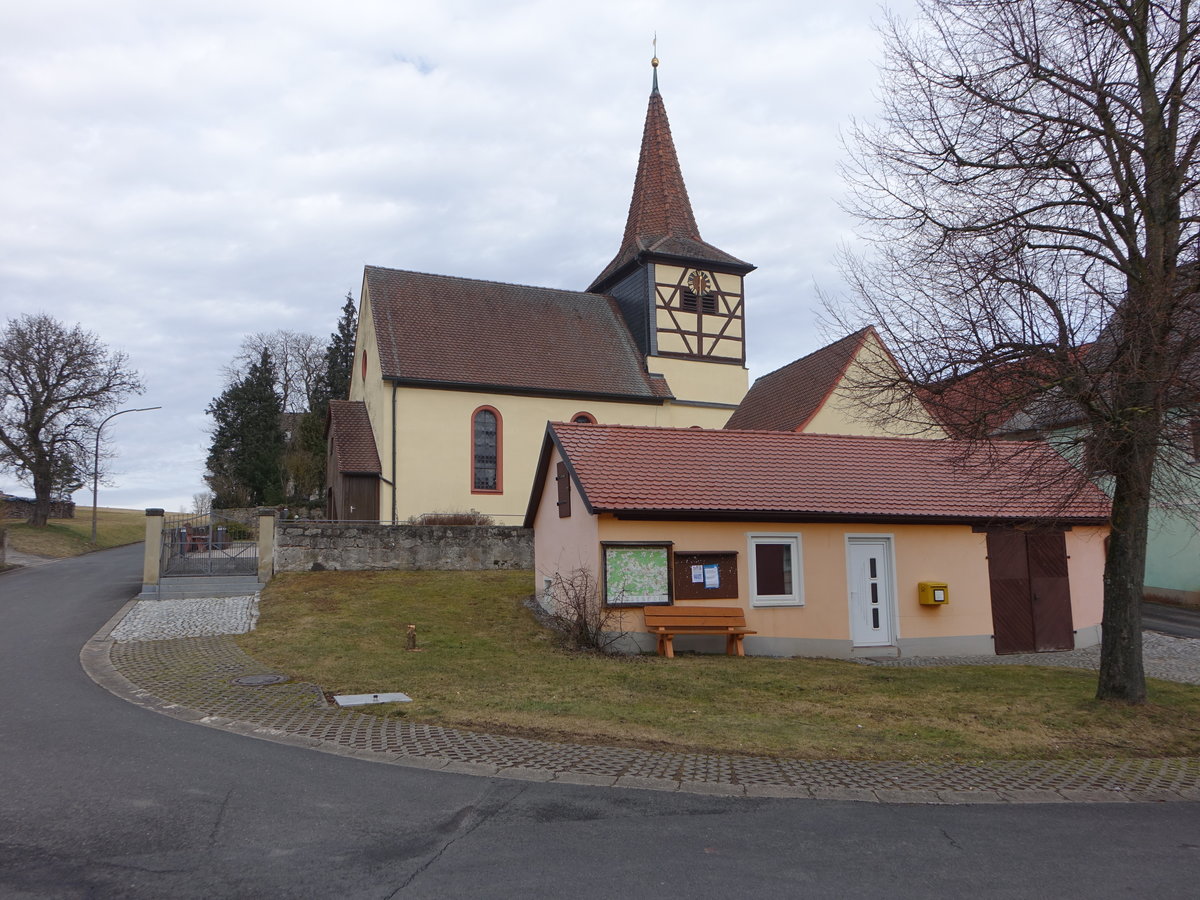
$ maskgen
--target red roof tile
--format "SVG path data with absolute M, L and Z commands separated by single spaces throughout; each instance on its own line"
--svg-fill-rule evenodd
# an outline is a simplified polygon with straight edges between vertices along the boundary
M 548 393 L 563 393 L 658 401 L 671 394 L 649 376 L 642 356 L 614 300 L 603 295 L 428 274 L 368 266 L 363 277 L 369 293 L 383 378 L 396 381 Z
M 622 243 L 616 255 L 591 285 L 590 290 L 607 288 L 607 281 L 626 265 L 646 253 L 729 266 L 737 270 L 748 271 L 754 267 L 704 241 L 700 236 L 682 175 L 663 101 L 656 87 L 650 97 L 633 193 Z
M 827 520 L 981 522 L 1004 520 L 1048 519 L 1063 522 L 1100 523 L 1108 518 L 1109 500 L 1047 446 L 1032 442 L 1002 442 L 993 446 L 987 475 L 982 472 L 978 445 L 957 441 L 753 431 L 707 430 L 553 423 L 547 435 L 558 444 L 592 511 L 706 517 Z
M 332 436 L 333 448 L 338 472 L 358 474 L 380 474 L 382 470 L 374 437 L 365 405 L 362 401 L 330 400 L 329 405 L 328 429 Z
M 756 380 L 726 424 L 726 429 L 749 429 L 783 431 L 798 431 L 815 415 L 837 385 L 871 329 L 867 327 L 851 334 Z

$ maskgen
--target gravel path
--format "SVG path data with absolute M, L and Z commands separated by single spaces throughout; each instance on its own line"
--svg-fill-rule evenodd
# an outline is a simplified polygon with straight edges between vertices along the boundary
M 945 666 L 954 665 L 1023 665 L 1056 666 L 1099 670 L 1100 648 L 1096 646 L 1080 650 L 982 657 L 939 657 L 884 659 L 865 659 L 860 661 L 869 665 L 897 667 Z M 1174 637 L 1153 632 L 1143 632 L 1143 656 L 1146 675 L 1153 678 L 1191 684 L 1200 684 L 1200 639 Z

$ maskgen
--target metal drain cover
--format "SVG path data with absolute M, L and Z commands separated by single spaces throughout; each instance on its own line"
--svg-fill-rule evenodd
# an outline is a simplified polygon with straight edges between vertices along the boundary
M 260 675 L 250 675 L 240 676 L 233 679 L 232 683 L 245 686 L 262 686 L 276 684 L 284 682 L 288 680 L 286 676 L 277 674 L 264 674 Z

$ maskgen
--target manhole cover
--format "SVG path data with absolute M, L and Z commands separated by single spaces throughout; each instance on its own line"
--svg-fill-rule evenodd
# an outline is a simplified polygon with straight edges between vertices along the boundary
M 287 681 L 287 677 L 283 675 L 273 674 L 264 674 L 260 675 L 250 675 L 240 676 L 233 679 L 234 684 L 246 686 L 261 686 L 281 683 Z

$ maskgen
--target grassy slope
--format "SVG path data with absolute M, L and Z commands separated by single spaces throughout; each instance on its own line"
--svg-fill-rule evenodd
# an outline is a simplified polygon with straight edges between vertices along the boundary
M 143 541 L 145 534 L 145 511 L 98 507 L 97 514 L 97 545 L 90 545 L 92 507 L 76 507 L 76 517 L 72 519 L 52 519 L 45 529 L 36 529 L 18 520 L 8 520 L 2 523 L 8 532 L 9 549 L 41 556 L 60 558 L 80 555 L 94 549 L 105 549 Z
M 379 711 L 419 721 L 570 739 L 815 758 L 910 759 L 1024 758 L 1195 755 L 1200 749 L 1200 687 L 1153 682 L 1151 703 L 1137 709 L 1095 702 L 1095 673 L 1036 667 L 875 668 L 842 661 L 682 655 L 672 662 L 655 657 L 605 658 L 560 651 L 519 602 L 532 586 L 528 572 L 446 573 L 318 573 L 277 577 L 264 595 L 259 630 L 239 639 L 247 651 L 273 666 L 338 693 L 402 690 L 416 702 Z M 422 653 L 404 651 L 405 626 L 416 623 Z

